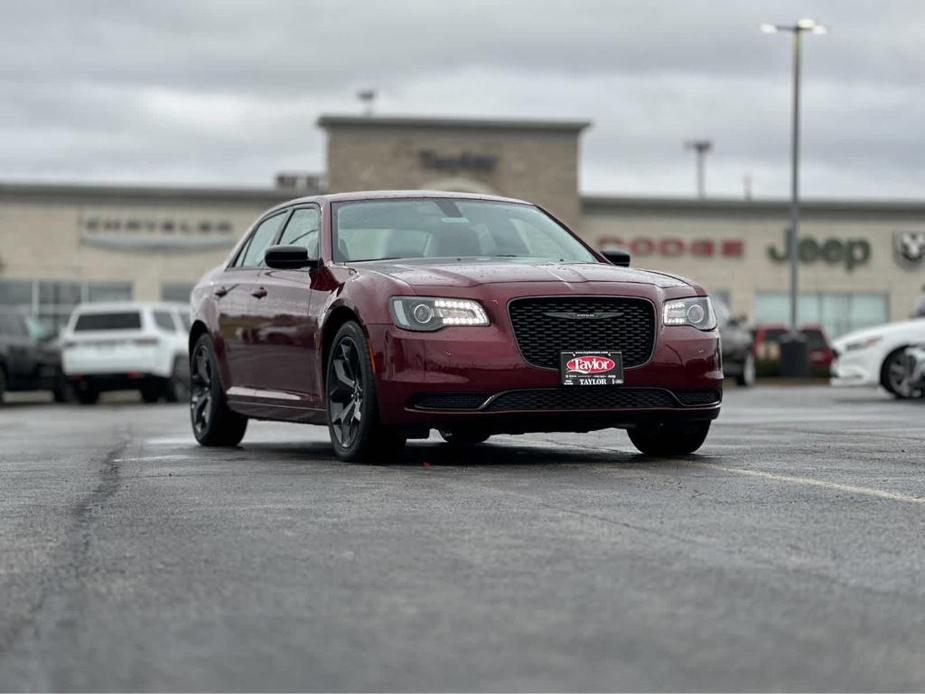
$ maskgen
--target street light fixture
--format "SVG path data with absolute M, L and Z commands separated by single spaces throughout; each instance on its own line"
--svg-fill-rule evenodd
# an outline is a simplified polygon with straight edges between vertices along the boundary
M 799 272 L 798 242 L 800 210 L 799 186 L 800 119 L 801 38 L 803 33 L 824 34 L 828 31 L 825 26 L 809 18 L 804 18 L 791 25 L 763 24 L 759 27 L 763 33 L 790 33 L 793 37 L 793 99 L 791 155 L 791 197 L 790 224 L 788 230 L 787 240 L 790 268 L 790 324 L 791 332 L 787 341 L 781 343 L 781 376 L 808 376 L 808 357 L 806 344 L 799 332 L 798 320 Z
M 690 140 L 684 142 L 685 149 L 693 150 L 696 154 L 696 174 L 697 194 L 700 199 L 705 198 L 705 155 L 712 150 L 713 145 L 711 140 L 706 139 Z

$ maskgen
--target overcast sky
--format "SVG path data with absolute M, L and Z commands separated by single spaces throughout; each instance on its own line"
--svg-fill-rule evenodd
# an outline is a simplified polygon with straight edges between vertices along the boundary
M 682 140 L 709 136 L 716 145 L 708 160 L 707 188 L 712 195 L 742 196 L 744 175 L 751 174 L 755 197 L 786 196 L 789 184 L 790 36 L 760 34 L 758 24 L 812 16 L 830 26 L 830 34 L 804 39 L 803 194 L 816 197 L 925 198 L 925 0 L 775 0 L 488 2 L 460 0 L 353 2 L 57 1 L 3 2 L 0 28 L 0 180 L 268 186 L 277 170 L 324 170 L 323 135 L 313 123 L 321 113 L 359 113 L 358 89 L 376 87 L 378 114 L 589 119 L 594 125 L 582 138 L 581 189 L 587 193 L 686 195 L 694 193 L 694 156 L 682 149 Z

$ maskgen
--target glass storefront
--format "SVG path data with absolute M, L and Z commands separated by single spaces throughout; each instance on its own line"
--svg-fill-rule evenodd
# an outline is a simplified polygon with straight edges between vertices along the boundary
M 0 306 L 17 308 L 27 311 L 57 330 L 66 322 L 72 311 L 78 304 L 87 302 L 124 301 L 131 300 L 133 295 L 132 284 L 120 282 L 88 282 L 45 280 L 0 280 Z
M 817 292 L 817 293 L 800 293 L 798 307 L 800 324 L 812 323 L 822 325 L 831 340 L 849 332 L 886 323 L 889 319 L 889 302 L 887 293 Z M 789 323 L 790 317 L 790 298 L 788 292 L 757 292 L 755 296 L 754 315 L 754 323 L 780 322 Z

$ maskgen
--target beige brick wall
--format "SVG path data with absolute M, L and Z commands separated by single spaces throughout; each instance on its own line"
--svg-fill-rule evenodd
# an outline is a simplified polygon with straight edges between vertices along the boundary
M 205 271 L 224 260 L 233 245 L 266 206 L 265 204 L 206 203 L 194 200 L 180 202 L 163 201 L 135 202 L 114 200 L 105 201 L 70 199 L 0 200 L 0 279 L 99 281 L 117 281 L 133 285 L 135 300 L 159 300 L 162 283 L 194 283 Z M 93 246 L 82 241 L 83 221 L 92 216 L 125 219 L 188 221 L 194 223 L 204 220 L 229 220 L 233 231 L 221 236 L 225 241 L 221 246 L 204 250 L 177 250 L 155 251 L 146 249 L 118 250 Z
M 578 223 L 581 215 L 578 187 L 578 132 L 541 131 L 481 130 L 442 128 L 411 129 L 402 127 L 345 125 L 328 127 L 327 161 L 328 189 L 333 192 L 373 189 L 464 189 L 468 192 L 484 191 L 500 195 L 527 199 L 545 207 L 571 224 Z M 419 154 L 428 149 L 441 156 L 458 156 L 464 153 L 495 156 L 498 161 L 492 170 L 449 173 L 422 167 Z

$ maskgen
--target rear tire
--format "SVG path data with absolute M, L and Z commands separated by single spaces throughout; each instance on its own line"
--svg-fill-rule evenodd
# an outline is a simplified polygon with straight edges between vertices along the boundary
M 98 402 L 100 394 L 96 387 L 86 383 L 80 382 L 75 387 L 75 396 L 78 402 L 83 405 L 92 405 Z
M 159 384 L 149 384 L 141 387 L 140 390 L 141 397 L 144 403 L 149 404 L 154 404 L 159 402 L 164 392 L 164 387 Z
M 2 406 L 7 386 L 6 374 L 4 368 L 0 365 L 0 404 Z
M 73 397 L 73 392 L 70 384 L 64 374 L 59 371 L 56 377 L 55 384 L 52 393 L 54 402 L 59 403 L 68 403 Z
M 679 425 L 662 424 L 651 426 L 640 426 L 627 431 L 628 436 L 635 447 L 642 453 L 649 456 L 670 457 L 691 454 L 701 447 L 709 433 L 710 422 Z
M 452 446 L 460 446 L 460 447 L 477 445 L 487 441 L 490 437 L 489 433 L 477 430 L 448 430 L 440 429 L 439 433 L 446 443 Z
M 375 377 L 370 359 L 368 345 L 365 335 L 357 322 L 349 321 L 340 326 L 331 344 L 325 371 L 325 387 L 329 432 L 335 455 L 344 461 L 372 461 L 385 462 L 401 453 L 406 441 L 405 436 L 398 430 L 382 425 L 379 420 L 379 408 L 376 391 Z
M 196 441 L 206 447 L 233 447 L 239 444 L 245 433 L 248 421 L 246 417 L 232 411 L 228 406 L 220 380 L 218 363 L 209 335 L 201 335 L 192 350 L 190 370 L 191 374 L 190 405 L 191 424 Z

